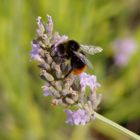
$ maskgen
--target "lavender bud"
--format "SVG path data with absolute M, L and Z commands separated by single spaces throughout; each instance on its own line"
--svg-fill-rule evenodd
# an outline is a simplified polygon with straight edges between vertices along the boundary
M 42 70 L 40 76 L 50 82 L 53 81 L 54 81 L 54 77 L 49 73 L 45 70 Z
M 44 54 L 46 55 L 46 57 L 45 61 L 49 64 L 50 64 L 54 61 L 53 60 L 49 53 Z
M 47 37 L 51 37 L 52 36 L 53 28 L 53 22 L 51 16 L 47 15 L 48 23 L 45 27 L 47 35 L 49 36 Z
M 50 48 L 51 47 L 50 44 L 48 37 L 46 34 L 43 34 L 42 38 L 43 40 L 43 42 L 46 48 Z
M 58 79 L 63 78 L 62 72 L 61 71 L 59 66 L 58 69 L 57 68 L 55 75 L 56 73 L 56 76 Z
M 65 89 L 65 88 L 61 91 L 61 95 L 65 96 L 69 93 L 69 89 Z
M 78 101 L 79 97 L 79 96 L 78 92 L 74 91 L 73 90 L 72 96 L 72 100 L 73 98 L 74 102 Z
M 62 104 L 66 106 L 67 105 L 63 103 L 61 98 L 59 99 L 53 99 L 52 101 L 52 105 L 60 105 L 58 104 L 62 105 Z
M 52 93 L 52 94 L 55 98 L 59 98 L 61 96 L 59 92 L 60 91 L 58 91 L 52 86 L 50 86 L 49 89 Z
M 72 77 L 71 75 L 71 78 L 69 74 L 69 77 L 66 78 L 64 82 L 64 89 L 70 89 L 70 88 L 72 85 L 74 81 L 74 76 Z
M 58 91 L 62 91 L 62 81 L 53 81 L 52 84 Z
M 61 37 L 58 32 L 55 32 L 52 37 L 50 41 L 52 45 L 53 43 L 53 45 L 56 44 L 57 41 L 58 43 L 58 41 Z
M 45 63 L 42 61 L 43 62 L 38 65 L 41 69 L 42 68 L 47 71 L 50 71 L 50 65 L 46 63 Z
M 51 64 L 51 67 L 54 71 L 55 69 L 55 74 L 58 79 L 62 77 L 62 73 L 60 67 L 60 65 L 59 65 L 54 62 Z
M 76 102 L 74 100 L 68 97 L 65 97 L 64 99 L 64 103 L 70 105 L 74 104 Z
M 42 21 L 41 22 L 41 17 L 38 17 L 37 20 L 36 19 L 39 29 L 37 31 L 37 35 L 41 37 L 44 33 L 45 29 Z

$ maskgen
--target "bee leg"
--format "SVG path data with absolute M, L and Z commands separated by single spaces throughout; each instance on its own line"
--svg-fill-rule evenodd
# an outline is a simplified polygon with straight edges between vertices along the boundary
M 71 68 L 67 74 L 66 74 L 64 78 L 68 78 L 67 77 L 73 70 L 73 68 Z

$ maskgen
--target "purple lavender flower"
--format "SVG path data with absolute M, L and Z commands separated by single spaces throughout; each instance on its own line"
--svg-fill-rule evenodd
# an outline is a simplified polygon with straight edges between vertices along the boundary
M 58 32 L 54 32 L 53 29 L 53 22 L 51 16 L 48 15 L 47 18 L 48 21 L 46 25 L 41 19 L 41 17 L 38 17 L 37 20 L 38 27 L 37 31 L 37 35 L 36 39 L 32 41 L 31 60 L 37 60 L 39 63 L 40 73 L 40 77 L 46 81 L 46 85 L 42 86 L 44 93 L 45 96 L 50 96 L 53 98 L 52 101 L 52 105 L 63 105 L 67 107 L 70 107 L 74 105 L 77 106 L 78 110 L 76 111 L 71 111 L 70 109 L 64 110 L 67 114 L 67 119 L 66 123 L 74 125 L 84 125 L 95 117 L 94 112 L 97 108 L 100 102 L 101 97 L 100 94 L 96 96 L 96 90 L 100 85 L 96 80 L 96 76 L 83 73 L 80 76 L 80 83 L 78 82 L 79 76 L 73 75 L 72 73 L 69 77 L 65 78 L 64 77 L 65 73 L 66 75 L 65 69 L 71 68 L 71 66 L 64 61 L 65 62 L 58 62 L 61 57 L 59 58 L 57 47 L 59 44 L 64 42 L 68 40 L 68 36 L 64 35 L 60 36 Z M 90 49 L 91 54 L 94 54 L 102 51 L 102 49 L 98 47 Z M 85 51 L 89 51 L 90 46 L 84 45 L 83 44 L 83 48 Z M 85 88 L 86 90 L 86 86 L 89 86 L 91 90 L 89 93 L 86 93 Z
M 100 84 L 98 83 L 97 82 L 96 76 L 94 75 L 90 75 L 84 72 L 81 74 L 80 75 L 80 84 L 83 92 L 85 90 L 86 86 L 89 86 L 92 91 L 94 88 L 100 87 Z
M 115 55 L 114 57 L 116 66 L 117 65 L 118 66 L 123 66 L 127 65 L 131 57 L 136 51 L 136 43 L 134 39 L 132 38 L 127 38 L 122 40 L 120 39 L 121 40 L 116 40 L 114 43 L 114 49 L 113 47 Z
M 38 42 L 34 41 L 32 43 L 32 49 L 30 53 L 31 57 L 31 60 L 34 60 L 41 61 L 40 54 L 39 56 L 39 52 L 40 44 L 39 46 Z
M 65 110 L 66 114 L 67 112 L 67 118 L 68 116 L 66 123 L 73 125 L 81 125 L 79 124 L 83 125 L 87 124 L 86 123 L 90 121 L 90 116 L 87 110 L 83 109 L 78 109 L 78 110 L 74 112 L 70 110 Z

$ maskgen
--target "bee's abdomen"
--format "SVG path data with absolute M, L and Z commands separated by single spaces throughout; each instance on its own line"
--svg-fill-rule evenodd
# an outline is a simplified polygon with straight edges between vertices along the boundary
M 78 75 L 80 74 L 85 70 L 86 66 L 85 64 L 83 67 L 76 69 L 73 70 L 73 74 Z
M 78 75 L 84 71 L 86 67 L 86 64 L 80 59 L 76 56 L 73 56 L 71 60 L 71 65 L 73 69 L 73 73 L 77 75 Z

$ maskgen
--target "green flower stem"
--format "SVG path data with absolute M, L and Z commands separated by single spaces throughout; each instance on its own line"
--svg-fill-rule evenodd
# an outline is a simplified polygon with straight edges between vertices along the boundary
M 128 137 L 133 139 L 134 140 L 140 140 L 140 136 L 125 128 L 110 120 L 104 117 L 96 112 L 95 113 L 95 118 L 107 124 L 108 125 L 109 125 L 115 128 L 122 133 L 128 136 Z

